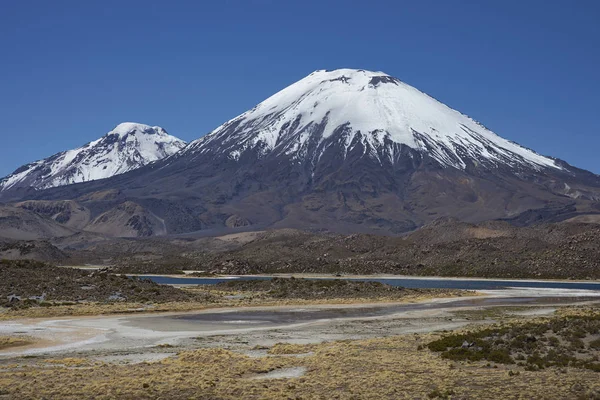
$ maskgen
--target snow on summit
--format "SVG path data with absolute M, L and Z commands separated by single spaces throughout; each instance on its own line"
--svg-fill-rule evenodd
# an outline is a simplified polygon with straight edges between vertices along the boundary
M 50 157 L 22 166 L 10 175 L 0 180 L 0 191 L 20 187 L 31 187 L 37 189 L 41 189 L 106 178 L 127 172 L 172 155 L 180 150 L 187 144 L 183 141 L 168 134 L 162 127 L 126 122 L 119 125 L 102 137 L 79 148 L 58 153 Z
M 471 167 L 492 168 L 507 167 L 517 172 L 527 169 L 541 170 L 547 168 L 559 170 L 565 168 L 555 161 L 497 135 L 472 119 L 396 78 L 382 72 L 350 69 L 317 71 L 276 93 L 253 108 L 220 126 L 212 132 L 186 146 L 184 142 L 170 135 L 160 127 L 128 122 L 120 124 L 101 138 L 74 150 L 69 150 L 24 166 L 0 181 L 0 190 L 31 187 L 41 189 L 106 178 L 133 170 L 176 153 L 180 156 L 191 155 L 190 162 L 206 155 L 221 157 L 236 161 L 268 157 L 283 157 L 290 162 L 313 168 L 324 158 L 368 157 L 381 165 L 395 165 L 407 157 L 432 160 L 443 167 L 465 170 Z
M 229 121 L 204 137 L 193 142 L 185 151 L 206 152 L 216 147 L 233 159 L 238 159 L 245 151 L 254 150 L 263 155 L 274 153 L 288 155 L 295 159 L 318 159 L 327 150 L 325 145 L 314 147 L 314 143 L 331 143 L 332 139 L 341 144 L 344 156 L 360 142 L 371 157 L 380 158 L 383 154 L 392 161 L 398 154 L 396 145 L 404 145 L 427 154 L 442 165 L 462 169 L 475 160 L 490 166 L 502 164 L 513 166 L 524 165 L 538 169 L 547 167 L 561 169 L 555 161 L 500 137 L 473 120 L 398 79 L 384 73 L 350 69 L 332 70 L 318 70 L 270 97 L 252 109 Z

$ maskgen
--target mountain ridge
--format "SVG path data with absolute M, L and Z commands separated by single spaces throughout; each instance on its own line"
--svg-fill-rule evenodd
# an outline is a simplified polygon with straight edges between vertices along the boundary
M 230 228 L 237 229 L 287 228 L 392 234 L 407 232 L 441 217 L 453 217 L 469 222 L 503 219 L 526 225 L 550 220 L 558 221 L 596 212 L 600 209 L 600 176 L 574 167 L 563 161 L 543 156 L 495 134 L 476 121 L 389 75 L 361 70 L 318 71 L 284 89 L 167 158 L 112 178 L 4 197 L 9 200 L 76 200 L 89 210 L 92 219 L 112 208 L 120 216 L 118 206 L 130 201 L 143 209 L 128 216 L 145 215 L 151 221 L 160 221 L 160 233 L 150 231 L 159 225 L 153 222 L 143 226 L 140 232 L 165 235 Z
M 125 122 L 118 125 L 105 135 L 78 148 L 57 153 L 49 157 L 22 166 L 9 175 L 0 180 L 0 192 L 11 189 L 24 188 L 33 188 L 38 190 L 107 178 L 138 168 L 171 155 L 185 147 L 185 142 L 169 134 L 161 127 L 129 122 Z

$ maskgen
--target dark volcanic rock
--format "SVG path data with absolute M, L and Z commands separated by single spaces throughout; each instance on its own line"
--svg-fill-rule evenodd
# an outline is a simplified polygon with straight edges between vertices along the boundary
M 50 265 L 33 261 L 23 260 L 12 261 L 2 260 L 0 264 L 0 306 L 8 306 L 17 307 L 27 305 L 26 299 L 35 298 L 32 304 L 42 301 L 50 302 L 55 301 L 85 301 L 108 302 L 114 301 L 153 302 L 200 300 L 202 296 L 185 292 L 169 286 L 159 285 L 151 281 L 115 275 L 105 270 L 97 271 L 90 271 L 68 268 L 55 267 Z M 14 296 L 20 297 L 21 301 L 16 300 Z
M 231 215 L 225 222 L 225 226 L 232 228 L 242 227 L 251 225 L 251 222 L 247 219 L 243 218 L 238 215 Z
M 350 236 L 292 231 L 275 231 L 264 234 L 259 238 L 236 249 L 224 252 L 203 254 L 198 264 L 200 269 L 216 273 L 229 274 L 272 273 L 316 273 L 387 274 L 518 278 L 559 278 L 600 279 L 600 226 L 593 224 L 560 223 L 524 228 L 515 227 L 505 222 L 474 224 L 463 223 L 455 220 L 440 220 L 404 237 L 396 237 L 355 234 Z

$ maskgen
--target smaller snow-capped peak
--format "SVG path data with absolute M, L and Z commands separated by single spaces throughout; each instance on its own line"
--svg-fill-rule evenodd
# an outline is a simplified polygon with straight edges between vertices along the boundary
M 132 122 L 123 122 L 118 125 L 111 131 L 107 135 L 115 134 L 120 136 L 124 136 L 128 134 L 135 134 L 136 132 L 140 132 L 144 134 L 149 135 L 169 136 L 167 132 L 161 127 L 157 126 L 151 126 L 143 124 Z
M 344 157 L 359 144 L 364 150 L 366 156 L 377 158 L 381 163 L 383 156 L 393 163 L 399 153 L 398 148 L 403 145 L 428 155 L 443 166 L 463 169 L 474 162 L 491 166 L 505 164 L 515 167 L 549 168 L 562 169 L 555 161 L 499 136 L 467 116 L 451 108 L 411 86 L 385 73 L 351 69 L 318 70 L 275 94 L 248 111 L 222 125 L 207 135 L 191 143 L 184 152 L 197 152 L 201 154 L 216 150 L 237 160 L 245 151 L 252 150 L 264 157 L 269 154 L 282 154 L 298 160 L 308 160 L 314 163 L 333 142 L 339 145 Z
M 169 134 L 161 127 L 129 122 L 120 124 L 100 138 L 76 149 L 64 151 L 44 159 L 22 166 L 10 175 L 0 180 L 0 191 L 16 188 L 31 187 L 37 189 L 41 189 L 107 178 L 133 170 L 175 154 L 185 146 L 185 142 Z

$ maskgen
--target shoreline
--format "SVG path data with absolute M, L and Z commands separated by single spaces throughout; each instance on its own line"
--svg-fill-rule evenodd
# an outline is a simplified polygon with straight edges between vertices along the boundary
M 522 282 L 541 283 L 548 282 L 571 283 L 600 283 L 600 279 L 571 279 L 549 278 L 507 278 L 473 277 L 426 275 L 407 275 L 385 274 L 343 274 L 339 276 L 327 273 L 284 273 L 262 274 L 233 274 L 197 276 L 189 276 L 190 274 L 205 271 L 199 270 L 187 270 L 183 269 L 183 274 L 163 274 L 141 273 L 121 273 L 116 275 L 139 276 L 145 276 L 179 278 L 218 279 L 237 279 L 246 277 L 265 278 L 275 278 L 273 277 L 286 278 L 333 279 L 391 279 L 434 280 L 465 281 L 487 281 L 510 282 Z M 71 268 L 85 270 L 95 270 L 111 267 L 106 265 L 75 266 L 69 265 L 60 265 L 59 268 Z
M 247 302 L 243 300 L 227 300 L 220 302 L 209 303 L 180 301 L 176 302 L 156 303 L 147 308 L 143 303 L 130 302 L 118 303 L 83 303 L 75 305 L 22 309 L 20 314 L 8 316 L 8 312 L 0 313 L 0 321 L 7 322 L 28 319 L 41 320 L 39 319 L 75 318 L 105 316 L 127 316 L 158 315 L 172 313 L 184 313 L 207 312 L 222 310 L 240 310 L 261 307 L 271 308 L 282 307 L 342 307 L 349 306 L 406 304 L 429 301 L 434 302 L 448 300 L 484 297 L 490 296 L 477 291 L 457 290 L 452 290 L 445 294 L 437 293 L 427 293 L 396 298 L 392 297 L 359 298 L 302 299 L 298 298 L 282 299 L 271 298 Z M 199 285 L 171 285 L 178 287 Z
M 437 280 L 460 281 L 481 281 L 504 282 L 517 282 L 540 283 L 550 282 L 565 283 L 593 283 L 600 283 L 600 279 L 597 280 L 593 279 L 588 280 L 582 279 L 542 279 L 527 278 L 521 279 L 513 278 L 489 278 L 467 277 L 458 277 L 403 275 L 377 274 L 365 275 L 345 275 L 337 276 L 329 274 L 313 273 L 287 273 L 265 274 L 248 274 L 242 275 L 236 274 L 201 276 L 188 276 L 192 273 L 202 271 L 184 270 L 184 274 L 124 274 L 130 276 L 142 276 L 163 277 L 187 279 L 236 279 L 248 277 L 261 278 L 286 278 L 327 279 L 331 280 L 336 279 L 376 279 L 405 280 Z
M 324 279 L 324 278 L 331 279 L 399 279 L 428 280 L 439 280 L 490 281 L 515 282 L 541 282 L 582 283 L 600 283 L 600 280 L 578 280 L 556 279 L 536 279 L 532 278 L 522 279 L 496 278 L 459 277 L 429 276 L 394 275 L 384 274 L 360 275 L 343 275 L 339 277 L 323 274 L 300 273 L 302 274 L 266 274 L 230 275 L 225 275 L 232 277 L 246 277 L 250 276 L 257 277 L 292 277 L 299 278 L 306 277 Z

